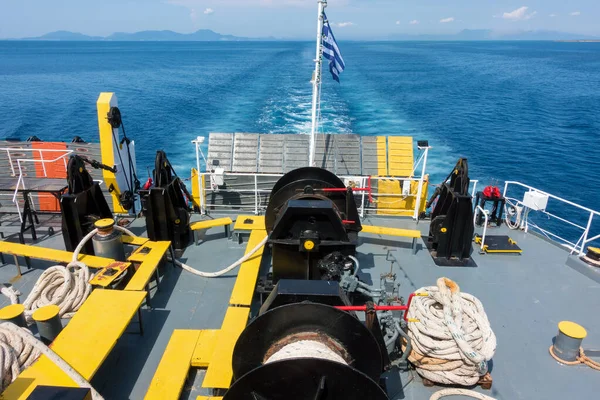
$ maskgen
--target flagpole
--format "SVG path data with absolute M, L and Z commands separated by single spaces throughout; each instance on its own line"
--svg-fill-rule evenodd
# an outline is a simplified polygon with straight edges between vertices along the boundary
M 321 77 L 322 53 L 322 42 L 323 18 L 323 13 L 324 9 L 327 5 L 327 0 L 318 0 L 318 22 L 316 46 L 315 68 L 313 82 L 312 111 L 312 119 L 310 143 L 309 158 L 309 166 L 314 166 L 315 164 L 316 136 L 318 128 L 318 118 L 317 111 L 319 100 L 319 96 Z

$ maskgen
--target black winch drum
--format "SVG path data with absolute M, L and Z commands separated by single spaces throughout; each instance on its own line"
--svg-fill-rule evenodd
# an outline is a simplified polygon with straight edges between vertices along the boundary
M 232 363 L 235 382 L 225 395 L 224 400 L 285 399 L 293 400 L 308 399 L 388 399 L 378 383 L 382 370 L 382 359 L 380 349 L 374 336 L 354 315 L 327 305 L 306 302 L 284 305 L 273 309 L 261 315 L 249 324 L 239 337 L 233 352 Z M 288 342 L 292 343 L 300 340 L 313 340 L 320 341 L 342 356 L 346 364 L 327 359 L 302 357 L 264 363 L 270 356 Z

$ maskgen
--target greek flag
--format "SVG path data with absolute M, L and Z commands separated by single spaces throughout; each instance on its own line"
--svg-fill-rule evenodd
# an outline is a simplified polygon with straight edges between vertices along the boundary
M 329 62 L 329 68 L 333 79 L 339 83 L 339 74 L 345 69 L 345 65 L 331 28 L 325 13 L 322 14 L 324 19 L 322 35 L 323 36 L 322 43 L 322 54 Z

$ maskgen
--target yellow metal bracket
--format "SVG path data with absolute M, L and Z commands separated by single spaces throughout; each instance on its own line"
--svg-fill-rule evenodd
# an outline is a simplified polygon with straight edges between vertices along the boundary
M 113 138 L 117 137 L 107 118 L 110 108 L 117 106 L 117 96 L 113 93 L 102 92 L 97 101 L 97 112 L 102 163 L 111 167 L 115 164 L 115 148 L 118 145 Z M 115 213 L 126 213 L 127 211 L 121 205 L 119 201 L 120 191 L 116 176 L 114 172 L 103 169 L 103 177 L 106 187 L 110 189 L 112 187 L 111 195 L 113 204 L 113 209 Z

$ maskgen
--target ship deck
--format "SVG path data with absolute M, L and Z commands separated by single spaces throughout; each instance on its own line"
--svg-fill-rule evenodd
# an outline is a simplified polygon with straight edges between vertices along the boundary
M 584 326 L 590 335 L 583 341 L 586 349 L 600 348 L 600 322 L 595 313 L 600 306 L 600 274 L 582 263 L 564 249 L 533 234 L 513 231 L 501 227 L 488 229 L 488 234 L 509 234 L 523 250 L 522 255 L 490 254 L 480 255 L 475 247 L 473 255 L 477 268 L 437 267 L 420 239 L 418 252 L 413 256 L 409 240 L 392 240 L 371 234 L 361 234 L 357 251 L 361 266 L 360 275 L 363 281 L 378 286 L 380 274 L 391 270 L 387 252 L 397 261 L 392 267 L 401 284 L 400 293 L 405 298 L 420 287 L 434 285 L 438 277 L 444 276 L 456 281 L 464 292 L 472 293 L 482 301 L 499 344 L 491 366 L 493 385 L 490 391 L 474 388 L 497 399 L 563 399 L 575 395 L 594 399 L 600 391 L 598 372 L 583 366 L 563 366 L 551 358 L 548 351 L 560 320 L 572 320 Z M 143 399 L 167 344 L 174 329 L 220 328 L 237 273 L 236 269 L 224 277 L 210 279 L 199 277 L 167 264 L 160 271 L 163 279 L 158 292 L 152 291 L 152 310 L 144 306 L 142 313 L 145 335 L 127 334 L 122 337 L 90 383 L 107 399 Z M 216 271 L 233 262 L 244 254 L 245 245 L 224 237 L 222 228 L 212 228 L 199 246 L 191 245 L 184 254 L 181 260 L 202 271 Z M 425 399 L 440 387 L 425 388 L 416 372 L 400 373 L 393 371 L 386 374 L 389 399 Z M 51 263 L 32 260 L 32 269 L 27 272 L 22 259 L 23 276 L 17 280 L 12 257 L 4 255 L 6 263 L 0 270 L 0 278 L 4 284 L 11 283 L 26 296 L 41 273 Z M 419 229 L 426 234 L 429 225 L 426 220 L 418 224 L 408 219 L 371 217 L 364 218 L 363 223 L 394 227 Z M 201 386 L 204 371 L 193 370 L 181 398 L 195 399 L 198 394 L 209 394 Z M 51 237 L 41 237 L 36 245 L 64 250 L 61 233 Z M 137 234 L 144 235 L 144 220 L 138 219 L 130 227 Z M 1 307 L 9 303 L 3 297 Z

